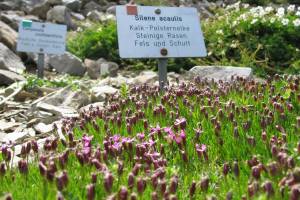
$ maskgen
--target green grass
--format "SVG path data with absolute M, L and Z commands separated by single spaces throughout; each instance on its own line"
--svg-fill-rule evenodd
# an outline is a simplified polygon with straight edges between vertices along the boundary
M 296 150 L 299 139 L 300 127 L 296 128 L 297 118 L 300 113 L 300 99 L 299 87 L 294 89 L 293 84 L 299 84 L 299 80 L 288 80 L 283 77 L 279 80 L 264 84 L 245 81 L 236 81 L 232 84 L 215 84 L 202 82 L 188 83 L 179 87 L 173 87 L 164 94 L 159 94 L 155 88 L 147 87 L 141 87 L 136 90 L 123 86 L 122 97 L 111 98 L 107 107 L 102 112 L 92 111 L 83 113 L 81 118 L 77 120 L 65 120 L 65 131 L 74 134 L 76 146 L 72 146 L 70 140 L 66 140 L 66 147 L 59 142 L 58 147 L 52 150 L 40 151 L 38 156 L 44 155 L 48 156 L 46 167 L 52 158 L 57 165 L 56 177 L 64 169 L 68 174 L 69 182 L 62 192 L 65 199 L 87 199 L 86 185 L 91 184 L 91 173 L 98 173 L 98 178 L 95 187 L 95 199 L 104 199 L 113 194 L 117 195 L 121 186 L 127 187 L 127 178 L 136 163 L 141 163 L 142 167 L 136 177 L 145 178 L 147 187 L 142 194 L 138 194 L 135 182 L 133 189 L 128 189 L 128 193 L 136 193 L 139 199 L 151 199 L 151 194 L 155 191 L 160 195 L 160 186 L 155 190 L 151 184 L 151 176 L 156 173 L 152 163 L 149 170 L 145 170 L 146 166 L 145 154 L 140 162 L 136 157 L 137 146 L 147 143 L 152 138 L 155 143 L 154 147 L 146 147 L 146 152 L 151 153 L 159 152 L 162 144 L 164 148 L 164 153 L 159 155 L 158 159 L 167 160 L 166 166 L 162 167 L 166 173 L 164 178 L 168 187 L 172 176 L 178 176 L 178 187 L 175 194 L 178 199 L 190 199 L 189 189 L 193 181 L 197 181 L 196 192 L 192 199 L 204 199 L 211 196 L 215 196 L 219 199 L 225 199 L 227 193 L 231 191 L 234 199 L 240 199 L 244 195 L 248 195 L 247 191 L 248 183 L 257 182 L 260 186 L 269 179 L 272 183 L 275 193 L 270 199 L 289 199 L 289 190 L 287 186 L 283 197 L 279 191 L 279 181 L 294 170 L 294 166 L 288 167 L 279 162 L 271 153 L 269 140 L 273 137 L 277 137 L 281 144 L 277 144 L 277 148 L 286 147 L 286 155 L 293 158 L 299 167 L 299 156 Z M 14 199 L 55 199 L 57 194 L 56 180 L 52 182 L 40 175 L 37 159 L 29 165 L 29 172 L 25 175 L 20 173 L 18 167 L 7 170 L 5 175 L 1 176 L 0 197 L 10 193 Z M 91 144 L 92 157 L 99 146 L 103 156 L 104 141 L 109 141 L 109 137 L 118 134 L 123 137 L 134 138 L 133 149 L 129 150 L 128 143 L 121 148 L 120 152 L 113 155 L 108 152 L 108 158 L 105 162 L 102 155 L 101 163 L 107 167 L 107 171 L 97 170 L 94 165 L 88 162 L 82 165 L 78 162 L 75 152 L 81 152 L 83 143 L 81 139 L 84 133 L 93 137 Z M 186 145 L 182 142 L 180 146 L 170 139 L 163 130 L 161 136 L 155 132 L 152 137 L 150 127 L 144 128 L 144 119 L 152 127 L 171 127 L 176 134 L 180 132 L 180 128 L 176 133 L 174 121 L 180 117 L 186 119 L 187 125 L 183 129 L 186 134 Z M 256 155 L 260 163 L 267 167 L 269 163 L 276 162 L 280 168 L 277 176 L 271 176 L 269 172 L 261 171 L 261 177 L 255 181 L 251 175 L 251 167 L 248 166 L 247 161 Z M 222 172 L 224 163 L 228 163 L 232 166 L 234 161 L 238 162 L 240 174 L 237 178 L 232 171 L 225 177 Z M 107 193 L 103 185 L 104 176 L 109 171 L 114 176 L 112 191 Z M 63 169 L 58 166 L 57 156 L 67 149 L 70 151 L 67 164 Z M 267 135 L 267 140 L 263 141 L 261 135 L 263 130 L 260 121 L 271 114 L 273 114 L 272 122 L 265 128 Z M 195 144 L 206 144 L 208 159 L 199 158 L 195 149 Z M 278 111 L 274 109 L 271 99 L 278 97 L 277 102 L 283 106 L 286 119 L 281 119 Z M 209 177 L 209 186 L 207 191 L 201 191 L 199 183 L 204 176 Z M 131 131 L 127 131 L 126 120 L 131 119 L 139 113 L 143 114 L 131 126 Z M 261 187 L 253 199 L 267 199 L 267 195 Z M 165 110 L 167 114 L 154 114 L 154 110 L 160 106 Z M 122 173 L 118 174 L 118 162 L 124 162 L 124 168 Z M 117 122 L 112 119 L 122 114 L 122 123 L 118 127 Z M 240 134 L 238 138 L 234 137 L 233 130 L 236 125 Z M 254 138 L 256 143 L 253 147 L 247 141 L 250 136 Z M 182 150 L 187 153 L 188 162 L 184 161 L 181 154 Z M 275 125 L 280 125 L 284 128 L 285 133 L 278 131 Z M 195 132 L 197 128 L 203 131 L 198 139 Z M 144 133 L 145 137 L 142 141 L 137 137 L 138 133 Z M 234 112 L 234 120 L 230 120 L 228 116 L 230 112 Z M 287 103 L 293 105 L 293 110 L 287 111 Z M 252 125 L 248 129 L 244 128 L 244 124 L 248 122 Z M 215 125 L 220 124 L 220 131 L 216 131 Z M 282 140 L 286 134 L 286 141 Z M 266 108 L 270 109 L 268 114 Z M 220 114 L 222 110 L 224 117 Z M 218 123 L 213 123 L 214 119 Z

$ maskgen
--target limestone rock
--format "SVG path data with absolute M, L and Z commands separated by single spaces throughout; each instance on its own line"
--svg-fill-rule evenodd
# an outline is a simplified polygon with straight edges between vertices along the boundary
M 156 72 L 152 71 L 144 71 L 142 72 L 141 72 L 138 76 L 133 79 L 133 84 L 151 84 L 155 83 L 158 79 L 158 76 Z
M 4 44 L 9 48 L 14 51 L 15 51 L 17 40 L 17 32 L 10 27 L 6 24 L 4 22 L 0 21 L 0 42 Z
M 46 2 L 45 2 L 38 4 L 32 7 L 31 12 L 30 10 L 30 14 L 37 16 L 42 19 L 46 19 L 47 17 L 47 12 L 51 9 L 51 5 Z
M 90 59 L 86 59 L 85 58 L 84 63 L 86 67 L 88 76 L 92 79 L 98 79 L 100 76 L 100 68 L 99 64 L 95 61 Z
M 101 6 L 93 1 L 92 1 L 88 2 L 88 3 L 84 5 L 82 13 L 83 13 L 86 17 L 88 13 L 94 10 L 101 11 L 102 11 L 102 10 Z
M 95 22 L 97 22 L 101 20 L 102 15 L 103 15 L 105 14 L 96 10 L 92 10 L 94 11 L 90 11 L 87 15 L 87 18 L 92 21 Z
M 0 16 L 0 20 L 7 24 L 8 25 L 16 31 L 18 30 L 18 28 L 20 21 L 24 20 L 39 21 L 38 17 L 31 15 L 25 15 L 24 12 L 20 11 L 4 11 L 6 12 L 2 12 Z
M 67 87 L 63 88 L 54 93 L 47 95 L 43 100 L 44 103 L 50 104 L 56 106 L 62 106 L 71 107 L 77 109 L 90 103 L 89 93 L 85 91 L 73 91 L 70 85 Z
M 41 102 L 37 104 L 37 108 L 40 110 L 41 110 L 52 113 L 53 114 L 57 117 L 53 118 L 52 119 L 53 121 L 57 120 L 61 118 L 68 118 L 79 117 L 79 115 L 75 109 L 70 107 L 64 106 L 56 106 L 42 102 Z
M 117 72 L 119 68 L 118 64 L 113 62 L 101 62 L 100 65 L 100 74 L 103 76 L 107 75 L 113 77 L 117 75 Z
M 1 70 L 0 68 L 0 86 L 4 86 L 3 85 L 7 86 L 17 81 L 25 81 L 26 79 L 22 76 L 13 72 L 12 72 L 5 70 Z
M 11 141 L 17 143 L 24 140 L 26 138 L 33 137 L 35 136 L 35 132 L 32 128 L 28 128 L 30 129 L 16 130 L 13 132 L 8 134 L 4 137 L 2 142 L 7 142 Z
M 74 55 L 68 52 L 64 53 L 66 54 L 60 55 L 53 55 L 49 57 L 49 65 L 55 69 L 56 69 L 57 72 L 61 73 L 65 73 L 76 76 L 83 76 L 86 70 L 86 69 L 80 59 Z
M 48 124 L 48 125 L 44 123 L 39 123 L 35 125 L 34 128 L 37 133 L 42 134 L 48 133 L 54 130 L 54 125 L 52 124 Z
M 22 62 L 20 58 L 4 45 L 1 42 L 0 44 L 0 69 L 9 70 L 13 72 L 20 73 L 22 73 L 25 69 L 25 67 Z
M 81 1 L 79 0 L 63 0 L 63 4 L 72 11 L 75 12 L 79 12 L 81 8 Z
M 214 79 L 216 81 L 221 80 L 226 81 L 230 81 L 232 76 L 233 77 L 242 77 L 248 79 L 252 78 L 252 70 L 251 68 L 243 67 L 222 66 L 196 66 L 189 70 L 188 74 L 192 77 L 198 77 L 202 79 L 208 78 L 206 79 L 210 80 Z
M 117 6 L 113 5 L 109 7 L 108 8 L 106 11 L 106 13 L 114 15 L 116 15 L 116 7 Z
M 16 7 L 15 3 L 11 0 L 6 0 L 8 1 L 0 2 L 0 10 L 4 10 L 2 11 L 8 10 L 12 10 L 16 9 Z
M 106 96 L 108 95 L 115 94 L 118 90 L 110 86 L 106 85 L 104 86 L 96 86 L 91 89 L 93 96 L 93 101 L 96 102 L 101 102 L 105 101 Z
M 65 6 L 56 6 L 47 12 L 47 21 L 53 22 L 56 23 L 63 24 L 67 25 L 68 29 L 74 29 L 75 27 L 75 26 L 72 21 L 71 16 L 71 11 Z

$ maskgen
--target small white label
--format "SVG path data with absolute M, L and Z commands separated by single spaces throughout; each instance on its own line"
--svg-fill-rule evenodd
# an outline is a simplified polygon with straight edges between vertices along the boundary
M 33 22 L 25 20 L 20 22 L 19 27 L 19 32 L 17 46 L 17 51 L 24 52 L 42 53 L 51 54 L 61 54 L 65 53 L 66 43 L 66 39 L 67 27 L 64 25 L 60 25 L 48 23 Z
M 190 8 L 166 7 L 138 6 L 136 8 L 125 6 L 117 6 L 117 10 L 116 10 L 118 34 L 119 50 L 120 57 L 125 58 L 151 58 L 174 57 L 203 57 L 207 55 L 202 31 L 201 30 L 199 17 L 196 8 Z

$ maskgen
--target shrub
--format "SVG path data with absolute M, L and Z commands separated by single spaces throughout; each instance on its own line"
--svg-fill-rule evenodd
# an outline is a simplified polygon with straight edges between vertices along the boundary
M 239 3 L 228 8 L 226 12 L 222 13 L 214 20 L 209 20 L 204 23 L 204 32 L 209 56 L 205 62 L 218 62 L 232 64 L 247 65 L 253 67 L 262 67 L 270 71 L 299 72 L 299 67 L 296 67 L 300 59 L 299 49 L 300 45 L 299 37 L 296 36 L 300 34 L 300 13 L 292 5 L 288 9 L 280 8 L 276 10 L 270 7 L 257 7 L 249 9 L 240 8 Z

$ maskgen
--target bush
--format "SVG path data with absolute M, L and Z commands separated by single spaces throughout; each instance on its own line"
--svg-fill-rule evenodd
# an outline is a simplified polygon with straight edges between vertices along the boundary
M 299 72 L 298 64 L 300 59 L 299 48 L 300 50 L 300 36 L 300 20 L 298 16 L 300 12 L 295 10 L 292 6 L 287 9 L 282 8 L 274 9 L 270 7 L 257 7 L 249 9 L 240 8 L 237 4 L 231 7 L 214 20 L 209 20 L 204 23 L 204 33 L 208 50 L 210 55 L 205 62 L 219 62 L 229 64 L 241 65 L 267 69 L 268 72 Z

